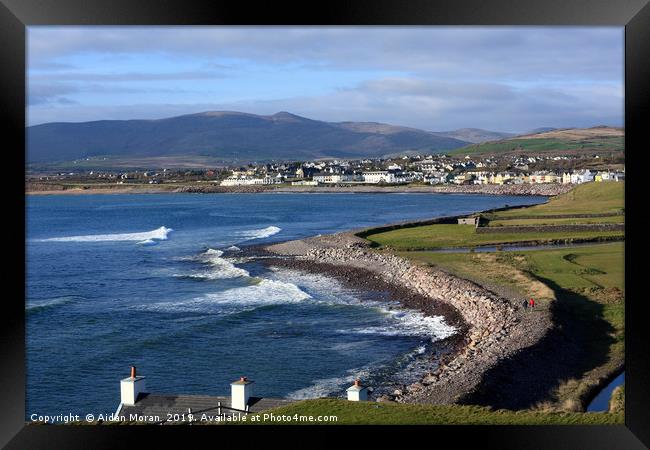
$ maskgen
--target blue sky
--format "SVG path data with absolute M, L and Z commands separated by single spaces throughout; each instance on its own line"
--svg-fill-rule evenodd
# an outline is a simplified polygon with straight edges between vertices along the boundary
M 27 49 L 28 61 L 28 124 L 114 119 L 153 119 L 212 110 L 230 110 L 264 114 L 287 111 L 314 119 L 330 121 L 377 121 L 435 131 L 472 127 L 501 131 L 521 132 L 540 127 L 586 127 L 600 125 L 623 126 L 624 28 L 618 27 L 168 27 L 28 27 Z

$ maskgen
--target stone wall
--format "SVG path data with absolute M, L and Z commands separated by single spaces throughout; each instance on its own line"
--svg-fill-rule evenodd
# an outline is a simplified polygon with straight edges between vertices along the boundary
M 506 217 L 499 217 L 494 220 L 508 220 L 531 219 L 552 219 L 575 218 L 588 218 L 611 217 L 618 216 L 624 214 L 617 212 L 611 213 L 604 213 L 582 214 L 559 214 L 537 215 L 526 214 L 516 215 L 509 215 Z M 487 215 L 492 212 L 508 210 L 514 210 L 516 207 L 509 207 L 507 208 L 495 209 L 485 213 Z M 522 208 L 528 207 L 531 205 L 523 205 Z
M 618 223 L 607 223 L 605 224 L 578 224 L 556 225 L 537 225 L 507 226 L 479 227 L 476 230 L 477 233 L 485 234 L 492 233 L 526 233 L 533 232 L 537 233 L 560 232 L 582 232 L 597 231 L 601 232 L 614 231 L 625 231 L 625 225 Z
M 546 183 L 548 184 L 524 184 L 514 185 L 510 184 L 504 185 L 494 185 L 490 184 L 480 185 L 443 185 L 434 187 L 434 192 L 445 193 L 476 193 L 496 195 L 529 195 L 552 196 L 560 195 L 569 191 L 576 185 L 568 184 Z

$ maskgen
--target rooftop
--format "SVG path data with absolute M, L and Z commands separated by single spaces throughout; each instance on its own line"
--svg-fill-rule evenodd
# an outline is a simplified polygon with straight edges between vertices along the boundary
M 136 404 L 132 406 L 122 405 L 116 414 L 126 416 L 127 420 L 131 415 L 153 417 L 158 416 L 161 424 L 167 422 L 168 414 L 177 415 L 187 415 L 190 411 L 194 415 L 208 414 L 213 415 L 221 414 L 227 416 L 240 414 L 242 410 L 231 409 L 231 397 L 221 396 L 181 395 L 157 395 L 144 393 L 139 395 Z M 250 413 L 256 413 L 293 403 L 295 400 L 272 398 L 250 397 L 248 404 Z M 221 404 L 221 410 L 218 409 Z

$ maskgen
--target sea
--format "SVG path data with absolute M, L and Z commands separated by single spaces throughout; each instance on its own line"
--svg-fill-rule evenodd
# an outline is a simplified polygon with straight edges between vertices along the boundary
M 360 292 L 326 276 L 269 267 L 240 251 L 248 246 L 294 239 L 388 223 L 468 213 L 493 208 L 544 202 L 546 197 L 411 193 L 328 193 L 174 194 L 56 195 L 28 196 L 26 210 L 26 415 L 93 414 L 114 412 L 120 401 L 120 379 L 130 376 L 130 366 L 136 366 L 138 374 L 146 376 L 147 391 L 162 394 L 230 395 L 230 383 L 243 375 L 255 381 L 254 395 L 297 399 L 344 395 L 345 388 L 357 377 L 373 388 L 396 382 L 414 382 L 419 375 L 412 365 L 417 357 L 457 331 L 440 317 L 425 317 L 419 312 L 402 309 L 396 301 L 376 292 Z

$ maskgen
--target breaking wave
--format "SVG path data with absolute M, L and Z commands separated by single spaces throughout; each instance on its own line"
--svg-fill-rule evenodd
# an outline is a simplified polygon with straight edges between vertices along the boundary
M 49 299 L 45 301 L 39 302 L 30 302 L 30 304 L 25 306 L 25 311 L 29 314 L 38 312 L 71 303 L 83 298 L 82 296 L 65 296 Z
M 344 376 L 319 379 L 313 380 L 313 384 L 309 386 L 289 393 L 287 397 L 292 399 L 299 400 L 327 397 L 335 393 L 341 393 L 348 386 L 353 383 L 356 378 L 367 379 L 372 370 L 372 365 L 363 367 L 347 370 Z
M 261 279 L 259 283 L 249 286 L 230 289 L 215 293 L 210 293 L 203 296 L 184 301 L 162 302 L 138 306 L 133 308 L 161 312 L 187 312 L 213 314 L 231 314 L 257 308 L 262 306 L 282 304 L 296 303 L 312 297 L 294 284 L 266 279 Z
M 282 229 L 278 227 L 274 226 L 270 226 L 265 228 L 261 229 L 242 231 L 237 233 L 237 236 L 244 238 L 247 240 L 260 239 L 272 236 L 280 232 Z
M 176 275 L 180 277 L 184 277 L 211 280 L 245 277 L 250 276 L 249 272 L 244 269 L 236 267 L 234 264 L 226 259 L 222 258 L 223 252 L 219 250 L 209 248 L 209 249 L 195 258 L 189 258 L 191 259 L 195 259 L 210 265 L 210 269 L 204 271 L 192 273 L 188 275 Z
M 300 285 L 305 288 L 307 292 L 313 292 L 320 302 L 334 304 L 358 305 L 365 307 L 375 308 L 385 315 L 385 319 L 380 325 L 354 329 L 341 329 L 336 331 L 343 334 L 377 335 L 386 336 L 399 336 L 430 337 L 432 341 L 442 340 L 456 333 L 456 328 L 447 324 L 442 316 L 427 316 L 419 311 L 402 308 L 398 302 L 384 302 L 369 300 L 362 301 L 360 297 L 361 293 L 346 288 L 335 279 L 323 275 L 307 273 L 291 270 L 281 269 L 273 273 L 273 278 L 281 281 L 300 280 Z
M 168 235 L 173 229 L 162 226 L 154 230 L 146 232 L 133 233 L 111 234 L 83 235 L 79 236 L 57 237 L 37 240 L 41 242 L 92 242 L 115 241 L 136 241 L 143 245 L 148 245 L 155 244 L 155 241 L 166 240 L 168 239 Z
M 436 341 L 441 340 L 453 335 L 457 330 L 453 327 L 445 323 L 443 316 L 427 316 L 418 311 L 395 309 L 390 310 L 385 308 L 381 308 L 388 316 L 388 323 L 378 326 L 374 326 L 351 330 L 337 330 L 342 333 L 348 333 L 372 335 L 395 336 L 430 336 L 432 341 Z

